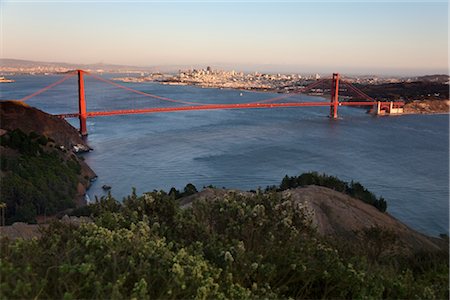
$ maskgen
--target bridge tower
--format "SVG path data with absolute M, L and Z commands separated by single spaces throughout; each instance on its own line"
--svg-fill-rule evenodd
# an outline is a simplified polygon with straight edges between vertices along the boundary
M 333 73 L 332 80 L 331 96 L 330 107 L 330 118 L 335 119 L 339 118 L 338 117 L 338 113 L 339 97 L 339 83 L 340 77 L 339 73 Z
M 82 136 L 86 136 L 88 135 L 87 128 L 87 113 L 85 97 L 84 79 L 83 76 L 84 71 L 82 70 L 77 70 L 78 76 L 78 83 L 79 105 L 79 115 L 80 127 L 79 131 Z

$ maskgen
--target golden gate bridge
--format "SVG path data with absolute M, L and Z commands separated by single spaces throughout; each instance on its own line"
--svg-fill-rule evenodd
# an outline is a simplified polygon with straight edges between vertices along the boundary
M 72 77 L 78 75 L 78 112 L 58 114 L 56 116 L 63 118 L 78 118 L 80 123 L 79 133 L 83 136 L 88 135 L 87 124 L 87 118 L 102 116 L 141 114 L 186 111 L 213 110 L 236 109 L 275 108 L 298 107 L 330 107 L 329 116 L 333 119 L 338 119 L 338 106 L 364 106 L 376 108 L 376 114 L 397 113 L 401 112 L 405 102 L 382 101 L 378 101 L 361 91 L 350 83 L 341 79 L 339 73 L 333 73 L 331 79 L 321 79 L 290 93 L 254 102 L 240 103 L 201 103 L 174 99 L 141 91 L 125 86 L 83 70 L 76 70 L 67 73 L 63 78 L 17 101 L 26 101 L 62 83 Z M 131 109 L 123 109 L 99 111 L 87 111 L 84 78 L 85 75 L 119 88 L 137 94 L 166 102 L 181 104 L 184 106 L 154 107 Z M 276 102 L 302 93 L 309 92 L 330 81 L 331 80 L 330 96 L 330 101 L 310 102 L 286 102 L 278 103 Z M 339 101 L 339 89 L 343 86 L 363 100 L 361 101 Z

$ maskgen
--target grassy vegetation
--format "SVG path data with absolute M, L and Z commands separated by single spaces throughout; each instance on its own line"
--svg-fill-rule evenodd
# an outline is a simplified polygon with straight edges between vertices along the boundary
M 0 140 L 0 146 L 18 151 L 17 155 L 1 155 L 1 171 L 4 176 L 0 182 L 0 191 L 1 201 L 6 203 L 6 223 L 10 224 L 17 221 L 33 223 L 37 215 L 50 215 L 68 208 L 74 207 L 74 199 L 81 167 L 75 158 L 67 160 L 59 148 L 46 147 L 50 140 L 33 132 L 28 135 L 17 129 L 2 136 Z
M 195 200 L 190 208 L 181 209 L 173 193 L 156 191 L 137 196 L 134 192 L 121 203 L 108 196 L 78 211 L 79 215 L 88 215 L 94 221 L 78 227 L 56 223 L 50 226 L 41 238 L 28 241 L 2 241 L 0 255 L 0 297 L 4 299 L 30 298 L 73 299 L 122 299 L 126 298 L 145 299 L 225 298 L 242 299 L 268 298 L 272 299 L 289 298 L 319 299 L 324 298 L 347 298 L 448 299 L 448 253 L 425 253 L 411 257 L 390 251 L 396 240 L 395 235 L 377 228 L 361 233 L 361 244 L 350 244 L 345 241 L 330 240 L 320 237 L 311 225 L 311 215 L 307 209 L 273 191 L 257 192 L 249 196 L 232 192 L 211 201 Z

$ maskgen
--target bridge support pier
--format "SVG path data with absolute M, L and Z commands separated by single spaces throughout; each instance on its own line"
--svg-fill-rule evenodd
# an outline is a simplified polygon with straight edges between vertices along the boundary
M 79 131 L 82 136 L 86 136 L 88 135 L 87 128 L 87 113 L 85 97 L 84 79 L 83 76 L 84 71 L 80 70 L 77 71 L 78 75 L 78 82 L 79 104 L 79 115 L 80 127 Z
M 392 101 L 388 102 L 384 102 L 378 101 L 376 105 L 375 115 L 398 115 L 403 114 L 404 110 L 403 105 L 404 107 L 404 102 L 394 102 Z
M 330 118 L 335 119 L 339 118 L 338 117 L 339 94 L 339 81 L 340 77 L 339 73 L 333 73 L 332 80 L 331 96 L 330 107 Z

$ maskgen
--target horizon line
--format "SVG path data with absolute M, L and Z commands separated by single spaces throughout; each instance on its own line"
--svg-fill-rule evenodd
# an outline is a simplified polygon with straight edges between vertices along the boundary
M 37 60 L 20 58 L 0 57 L 0 60 L 10 60 L 23 61 L 35 63 L 60 64 L 71 65 L 78 65 L 91 66 L 99 65 L 119 67 L 128 67 L 149 69 L 150 68 L 169 68 L 188 67 L 192 68 L 197 67 L 204 66 L 205 68 L 209 66 L 214 67 L 219 67 L 229 69 L 234 65 L 236 67 L 233 71 L 246 72 L 266 72 L 298 74 L 302 73 L 317 74 L 339 73 L 343 74 L 365 76 L 390 76 L 403 77 L 405 76 L 412 77 L 428 75 L 445 75 L 450 76 L 450 71 L 448 66 L 441 69 L 443 70 L 432 70 L 422 69 L 421 71 L 417 70 L 406 70 L 402 68 L 397 68 L 391 69 L 387 67 L 383 71 L 381 67 L 374 68 L 379 70 L 369 72 L 371 71 L 357 71 L 359 70 L 341 72 L 327 71 L 322 70 L 327 66 L 318 67 L 301 65 L 302 64 L 285 64 L 281 63 L 277 64 L 271 63 L 239 63 L 221 62 L 199 63 L 158 64 L 150 65 L 143 65 L 102 62 L 76 63 L 70 62 Z M 305 69 L 305 71 L 281 70 L 276 70 L 277 67 L 283 67 L 300 68 Z M 261 70 L 257 70 L 257 68 L 274 68 L 274 70 L 267 71 Z M 245 68 L 255 68 L 251 71 Z M 334 69 L 340 69 L 341 67 L 333 68 Z M 368 69 L 367 67 L 363 67 L 361 68 Z M 240 69 L 235 69 L 239 67 Z

